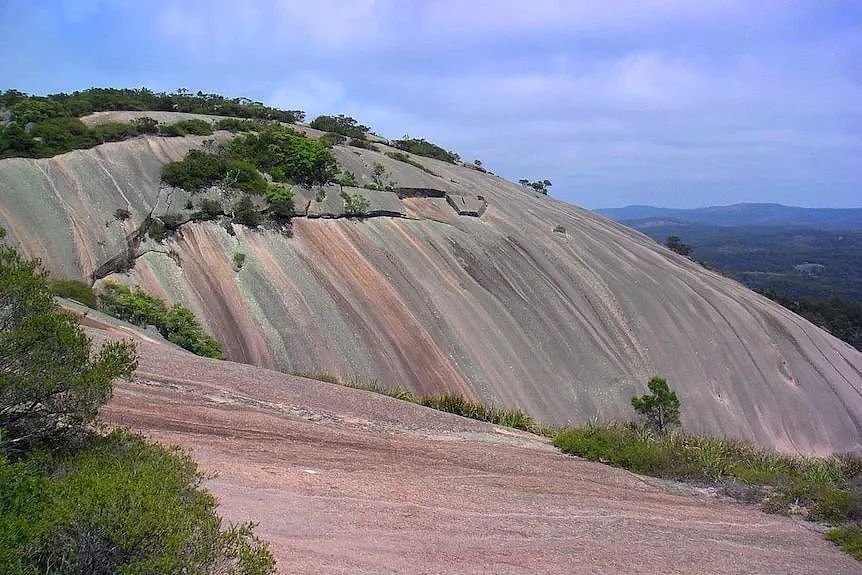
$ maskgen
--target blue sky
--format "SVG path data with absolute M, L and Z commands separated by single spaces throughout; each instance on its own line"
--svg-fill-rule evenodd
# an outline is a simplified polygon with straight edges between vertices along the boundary
M 320 113 L 348 113 L 387 137 L 421 136 L 459 152 L 466 159 L 480 158 L 490 169 L 507 178 L 552 179 L 554 196 L 591 208 L 639 203 L 675 207 L 689 207 L 751 201 L 834 207 L 862 206 L 862 1 L 698 1 L 452 0 L 178 1 L 62 1 L 0 0 L 0 87 L 44 94 L 96 86 L 180 88 L 249 97 L 282 107 L 305 109 L 311 118 Z

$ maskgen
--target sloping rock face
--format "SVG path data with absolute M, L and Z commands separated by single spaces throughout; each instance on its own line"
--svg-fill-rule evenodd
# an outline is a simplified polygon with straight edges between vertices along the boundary
M 339 146 L 334 150 L 343 168 L 354 172 L 361 185 L 371 182 L 374 163 L 384 164 L 391 187 L 430 192 L 380 197 L 380 202 L 405 214 L 358 218 L 338 217 L 338 194 L 326 189 L 327 217 L 295 217 L 292 238 L 278 230 L 235 228 L 232 236 L 219 222 L 187 223 L 161 245 L 137 252 L 130 272 L 107 276 L 191 307 L 223 344 L 230 359 L 291 372 L 327 371 L 347 378 L 358 376 L 427 393 L 453 391 L 496 405 L 519 406 L 542 421 L 557 424 L 632 417 L 629 401 L 652 375 L 666 376 L 682 398 L 684 425 L 688 430 L 750 439 L 785 450 L 821 453 L 862 449 L 862 354 L 810 323 L 736 283 L 671 252 L 642 235 L 592 213 L 473 169 L 413 156 L 426 171 L 383 155 L 392 150 L 381 143 L 378 151 Z M 27 255 L 40 257 L 55 275 L 84 278 L 128 246 L 128 238 L 149 216 L 169 212 L 188 199 L 183 193 L 158 187 L 161 163 L 178 159 L 205 138 L 150 138 L 105 145 L 44 160 L 0 160 L 0 222 Z M 459 214 L 446 199 L 447 193 L 487 203 L 480 217 Z M 246 254 L 245 266 L 236 272 L 231 257 L 238 252 Z M 130 210 L 130 219 L 120 222 L 113 214 L 118 207 Z M 553 232 L 557 223 L 566 227 L 567 235 Z

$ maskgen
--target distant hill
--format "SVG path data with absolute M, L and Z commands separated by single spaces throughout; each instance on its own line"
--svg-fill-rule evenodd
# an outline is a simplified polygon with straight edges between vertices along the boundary
M 732 205 L 687 209 L 663 208 L 643 205 L 635 205 L 618 208 L 599 209 L 595 211 L 614 220 L 627 223 L 639 220 L 664 220 L 708 224 L 719 226 L 745 226 L 752 225 L 775 226 L 795 226 L 816 227 L 822 229 L 862 229 L 862 208 L 833 209 L 829 208 L 806 208 L 764 203 L 741 203 Z

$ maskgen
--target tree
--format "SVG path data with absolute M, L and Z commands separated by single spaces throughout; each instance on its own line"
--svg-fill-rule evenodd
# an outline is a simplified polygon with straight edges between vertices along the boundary
M 651 393 L 638 397 L 632 397 L 631 402 L 633 407 L 642 417 L 646 425 L 659 433 L 664 433 L 673 427 L 680 425 L 680 402 L 675 392 L 670 389 L 665 379 L 654 376 L 647 385 Z
M 0 244 L 0 455 L 20 453 L 39 445 L 67 443 L 82 435 L 87 425 L 93 421 L 99 408 L 110 398 L 113 379 L 119 377 L 130 378 L 136 366 L 135 349 L 131 341 L 105 343 L 96 355 L 91 355 L 91 344 L 72 313 L 61 310 L 55 302 L 47 281 L 47 275 L 37 260 L 26 260 L 12 247 Z
M 687 244 L 682 243 L 681 239 L 677 235 L 672 235 L 667 238 L 666 243 L 666 247 L 679 254 L 687 257 L 692 253 L 694 248 Z
M 524 187 L 529 187 L 530 185 L 530 180 L 523 178 L 518 180 L 519 184 Z

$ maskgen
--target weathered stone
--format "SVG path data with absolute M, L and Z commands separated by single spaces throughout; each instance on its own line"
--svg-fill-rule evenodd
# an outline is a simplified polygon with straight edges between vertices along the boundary
M 460 215 L 478 217 L 482 215 L 487 207 L 487 203 L 483 197 L 475 197 L 452 194 L 446 194 L 447 203 Z

